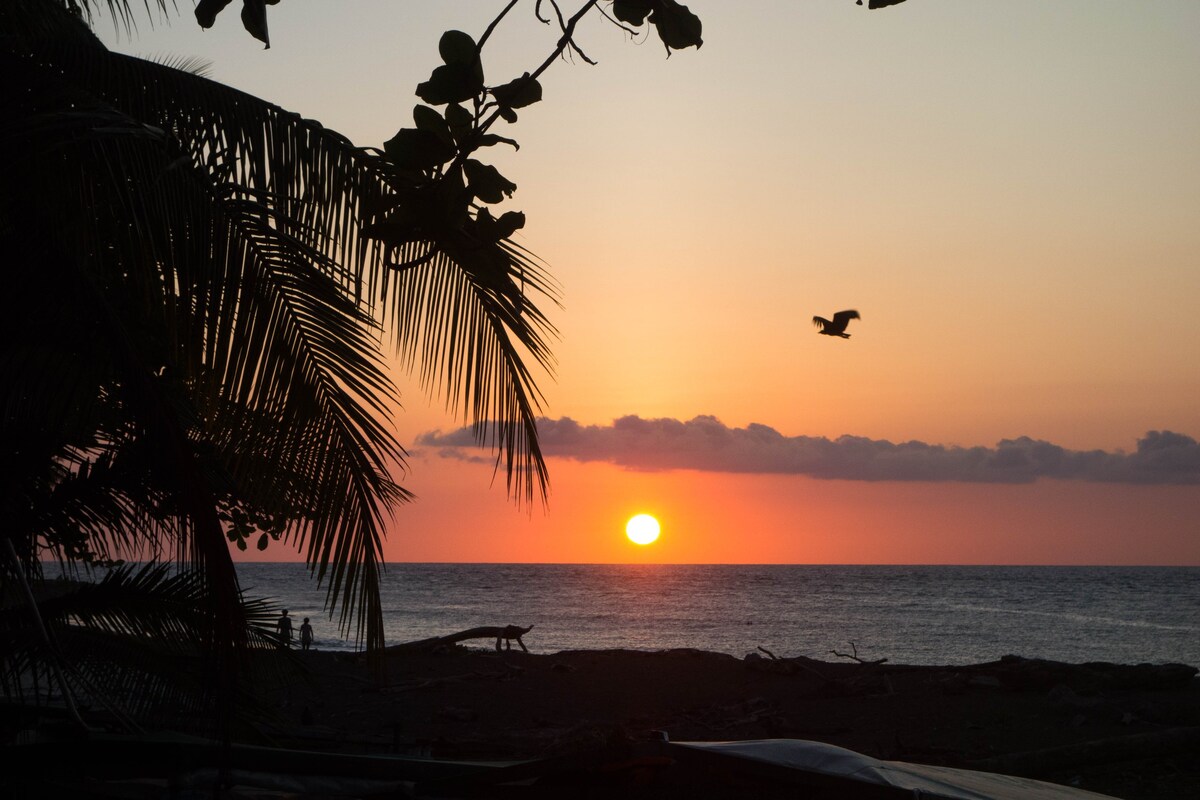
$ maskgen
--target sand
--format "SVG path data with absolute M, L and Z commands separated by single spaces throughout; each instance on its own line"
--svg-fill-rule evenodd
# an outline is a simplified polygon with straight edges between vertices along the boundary
M 618 650 L 526 653 L 459 646 L 390 653 L 383 678 L 375 678 L 363 657 L 319 652 L 296 653 L 299 667 L 277 673 L 258 693 L 279 718 L 267 735 L 282 746 L 362 753 L 399 753 L 447 758 L 519 759 L 564 754 L 615 741 L 647 737 L 664 730 L 673 741 L 794 738 L 827 742 L 880 758 L 987 770 L 1043 779 L 1130 799 L 1200 797 L 1200 683 L 1192 666 L 1069 665 L 1011 657 L 987 664 L 947 667 L 860 664 L 848 660 L 774 659 L 760 653 L 749 659 L 693 650 L 646 652 Z

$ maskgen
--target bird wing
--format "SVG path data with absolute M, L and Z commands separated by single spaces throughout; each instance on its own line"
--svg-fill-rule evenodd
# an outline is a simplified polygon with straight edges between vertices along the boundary
M 814 325 L 818 327 L 823 328 L 829 327 L 832 323 L 830 321 L 818 316 L 814 316 L 813 321 Z
M 859 313 L 855 310 L 845 310 L 835 313 L 833 319 L 834 323 L 844 329 L 852 319 L 860 319 Z

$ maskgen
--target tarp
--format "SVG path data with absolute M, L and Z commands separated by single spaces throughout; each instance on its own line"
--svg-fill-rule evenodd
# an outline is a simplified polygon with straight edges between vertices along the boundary
M 910 791 L 913 797 L 946 800 L 1101 800 L 1111 797 L 1079 789 L 1030 779 L 969 770 L 880 760 L 849 750 L 820 742 L 791 739 L 773 739 L 720 742 L 672 742 L 670 746 L 712 755 L 744 759 L 765 764 Z

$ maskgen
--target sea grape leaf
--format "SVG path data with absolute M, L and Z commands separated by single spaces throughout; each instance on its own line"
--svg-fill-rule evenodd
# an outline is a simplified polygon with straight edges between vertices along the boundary
M 512 109 L 522 108 L 542 100 L 542 87 L 538 81 L 530 77 L 530 73 L 525 72 L 523 76 L 500 86 L 494 87 L 491 91 L 500 105 Z
M 393 138 L 384 143 L 385 152 L 392 163 L 403 169 L 423 170 L 440 165 L 454 157 L 456 151 L 452 143 L 445 140 L 431 131 L 409 128 L 401 128 Z
M 240 15 L 244 28 L 255 38 L 263 42 L 268 50 L 270 45 L 267 27 L 266 9 L 264 0 L 243 0 L 243 7 Z
M 479 209 L 475 218 L 477 232 L 485 239 L 491 242 L 509 238 L 515 231 L 524 227 L 526 218 L 523 212 L 512 211 L 502 214 L 498 219 L 492 217 L 488 209 L 484 207 Z
M 651 0 L 614 0 L 612 11 L 614 15 L 619 21 L 639 27 L 644 23 L 646 17 L 652 9 L 653 5 Z
M 509 238 L 517 230 L 523 227 L 525 223 L 525 215 L 521 212 L 507 212 L 498 219 L 492 217 L 489 210 L 485 207 L 479 209 L 474 222 L 474 234 L 478 239 L 490 244 Z
M 461 141 L 468 136 L 473 128 L 473 114 L 454 102 L 446 107 L 445 118 L 456 141 Z
M 499 239 L 509 239 L 515 231 L 524 227 L 526 220 L 525 216 L 522 212 L 510 211 L 501 215 L 496 221 L 496 226 Z
M 458 103 L 475 97 L 483 88 L 482 70 L 476 65 L 456 63 L 443 65 L 434 69 L 429 80 L 418 85 L 416 94 L 425 102 L 435 106 L 450 103 Z
M 701 32 L 702 26 L 700 19 L 685 6 L 680 4 L 675 0 L 657 0 L 657 5 L 648 20 L 656 27 L 659 36 L 670 54 L 671 50 L 677 50 L 692 46 L 699 48 L 702 44 Z
M 401 215 L 391 218 L 363 226 L 363 235 L 370 239 L 377 240 L 393 247 L 399 247 L 407 243 L 423 240 L 427 238 L 411 221 L 406 219 Z
M 491 146 L 502 143 L 510 145 L 516 150 L 520 149 L 519 143 L 513 139 L 489 133 L 480 136 L 476 141 L 475 147 L 484 147 Z
M 438 111 L 428 106 L 416 105 L 413 111 L 414 122 L 419 130 L 427 131 L 436 135 L 447 144 L 453 145 L 453 138 L 450 128 L 445 119 Z
M 400 246 L 410 242 L 435 240 L 442 223 L 432 189 L 428 186 L 423 188 L 405 193 L 404 200 L 389 216 L 381 221 L 364 226 L 363 232 L 368 238 L 377 239 L 391 246 Z
M 448 171 L 435 185 L 433 193 L 438 207 L 441 211 L 443 221 L 448 227 L 456 228 L 462 225 L 468 219 L 468 208 L 472 194 L 467 189 L 461 169 L 456 168 Z
M 443 33 L 439 41 L 439 53 L 444 63 L 448 65 L 453 64 L 470 64 L 478 57 L 478 46 L 472 37 L 463 31 L 455 30 L 450 30 Z
M 511 197 L 517 186 L 506 178 L 493 166 L 484 164 L 474 159 L 466 159 L 463 164 L 464 173 L 472 194 L 479 199 L 487 203 L 501 203 L 505 197 Z
M 197 4 L 195 10 L 195 16 L 200 26 L 205 29 L 211 28 L 215 21 L 216 16 L 233 0 L 201 0 Z

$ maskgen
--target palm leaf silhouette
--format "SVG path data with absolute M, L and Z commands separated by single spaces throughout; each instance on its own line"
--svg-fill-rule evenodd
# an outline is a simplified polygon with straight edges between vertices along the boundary
M 254 507 L 264 516 L 288 520 L 282 537 L 302 551 L 369 648 L 382 644 L 378 586 L 385 515 L 409 495 L 389 477 L 404 455 L 387 422 L 397 394 L 379 359 L 380 320 L 387 320 L 409 365 L 419 364 L 419 382 L 474 422 L 478 437 L 495 445 L 515 495 L 531 499 L 547 479 L 534 424 L 540 397 L 523 357 L 550 368 L 546 339 L 554 330 L 528 298 L 536 291 L 555 299 L 555 289 L 533 257 L 513 243 L 496 244 L 483 271 L 478 252 L 442 250 L 423 267 L 396 275 L 380 246 L 360 233 L 378 209 L 393 204 L 381 159 L 311 121 L 192 73 L 108 52 L 73 20 L 48 10 L 54 4 L 17 0 L 8 19 L 37 19 L 2 57 L 35 96 L 7 97 L 22 111 L 0 129 L 28 205 L 7 207 L 10 237 L 29 261 L 53 261 L 58 271 L 5 303 L 13 327 L 34 328 L 46 338 L 4 355 L 26 368 L 9 404 L 42 419 L 30 438 L 27 495 L 43 501 L 25 516 L 24 536 L 37 537 L 47 517 L 57 519 L 52 540 L 63 544 L 80 523 L 75 540 L 104 558 L 173 541 L 178 555 L 209 566 L 210 596 L 230 614 L 236 585 L 216 509 L 225 501 Z M 41 317 L 73 320 L 57 336 L 35 321 Z M 114 15 L 127 20 L 128 4 L 111 2 Z
M 220 689 L 205 667 L 210 667 L 202 641 L 210 627 L 204 609 L 205 578 L 197 571 L 178 571 L 160 563 L 114 569 L 95 581 L 65 580 L 36 581 L 34 588 L 41 620 L 49 634 L 48 642 L 40 633 L 26 605 L 7 595 L 0 604 L 0 689 L 10 701 L 36 707 L 51 702 L 62 689 L 55 680 L 36 678 L 49 675 L 53 666 L 60 668 L 68 689 L 81 706 L 105 710 L 120 726 L 133 731 L 152 724 L 199 730 L 210 724 Z M 275 636 L 269 629 L 274 611 L 266 602 L 245 600 L 240 604 L 239 621 L 251 648 L 275 648 Z M 262 718 L 264 711 L 249 692 L 241 691 L 233 704 L 244 719 Z

